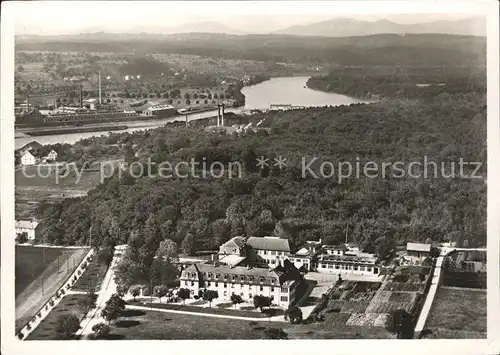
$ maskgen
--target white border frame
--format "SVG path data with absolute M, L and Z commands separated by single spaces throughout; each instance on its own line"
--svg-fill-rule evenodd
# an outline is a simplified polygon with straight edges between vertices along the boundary
M 445 354 L 500 354 L 499 338 L 500 302 L 499 244 L 500 230 L 500 187 L 494 183 L 500 181 L 500 165 L 499 84 L 498 79 L 499 47 L 499 5 L 497 1 L 485 1 L 358 1 L 348 2 L 339 1 L 291 2 L 280 1 L 266 2 L 222 2 L 209 4 L 201 2 L 169 3 L 171 14 L 189 13 L 204 14 L 217 12 L 254 14 L 261 13 L 269 14 L 324 13 L 332 10 L 332 16 L 341 14 L 364 13 L 392 14 L 397 13 L 442 13 L 487 15 L 488 107 L 487 137 L 488 141 L 488 205 L 487 209 L 488 281 L 488 340 L 302 340 L 277 342 L 268 340 L 253 341 L 249 340 L 209 341 L 101 341 L 97 342 L 67 341 L 19 341 L 14 335 L 14 252 L 14 241 L 11 237 L 14 226 L 14 174 L 13 170 L 14 130 L 13 108 L 14 102 L 14 23 L 16 15 L 22 16 L 21 7 L 28 4 L 19 2 L 2 2 L 1 25 L 1 113 L 0 118 L 1 176 L 1 230 L 3 235 L 1 249 L 1 336 L 2 354 L 49 354 L 130 353 L 137 354 L 146 352 L 151 353 L 165 350 L 172 354 L 220 352 L 230 348 L 241 354 L 267 353 L 306 354 L 329 354 L 333 353 L 350 354 L 420 354 L 430 352 Z M 64 8 L 74 3 L 65 1 Z M 51 13 L 50 18 L 58 18 L 57 14 Z M 38 6 L 44 4 L 28 2 L 32 5 Z M 119 6 L 116 1 L 113 6 Z

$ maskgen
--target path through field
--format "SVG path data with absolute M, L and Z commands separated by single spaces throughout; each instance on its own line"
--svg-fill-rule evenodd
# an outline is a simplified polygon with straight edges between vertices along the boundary
M 65 282 L 88 251 L 87 247 L 77 249 L 66 249 L 68 254 L 64 261 L 58 260 L 57 259 L 47 266 L 44 271 L 21 292 L 16 298 L 15 306 L 16 316 L 16 322 L 15 327 L 17 332 L 32 317 L 36 314 L 36 313 L 57 291 Z M 43 280 L 43 288 L 42 285 L 42 278 Z

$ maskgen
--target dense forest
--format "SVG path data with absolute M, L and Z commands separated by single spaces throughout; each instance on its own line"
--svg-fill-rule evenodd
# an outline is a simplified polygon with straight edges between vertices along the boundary
M 188 54 L 219 58 L 243 59 L 276 62 L 286 62 L 325 63 L 329 65 L 408 65 L 413 66 L 468 65 L 485 64 L 486 38 L 482 37 L 439 34 L 407 34 L 403 36 L 395 34 L 380 34 L 364 36 L 336 38 L 330 37 L 311 37 L 276 35 L 251 35 L 237 36 L 233 35 L 196 33 L 171 35 L 128 35 L 94 34 L 32 38 L 28 41 L 19 38 L 16 42 L 16 49 L 20 51 L 95 52 Z
M 432 97 L 444 93 L 454 94 L 471 92 L 486 93 L 486 66 L 482 66 L 455 66 L 423 67 L 382 66 L 361 68 L 353 67 L 343 67 L 334 69 L 326 76 L 319 76 L 311 77 L 307 83 L 308 87 L 313 89 L 330 92 L 340 93 L 356 97 L 369 99 L 375 96 L 383 98 L 393 97 L 405 98 Z

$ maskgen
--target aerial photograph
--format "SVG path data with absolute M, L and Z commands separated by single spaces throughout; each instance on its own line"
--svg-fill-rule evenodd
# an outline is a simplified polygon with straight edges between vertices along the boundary
M 142 340 L 309 339 L 416 339 L 487 339 L 487 113 L 486 16 L 472 13 L 380 13 L 366 14 L 319 11 L 315 14 L 224 13 L 196 11 L 168 2 L 74 3 L 24 2 L 15 23 L 14 126 L 15 234 L 1 239 L 15 239 L 15 342 L 36 340 Z

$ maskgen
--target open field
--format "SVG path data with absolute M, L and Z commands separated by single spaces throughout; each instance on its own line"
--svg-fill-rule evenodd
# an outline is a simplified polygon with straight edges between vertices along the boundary
M 55 164 L 43 165 L 25 166 L 15 171 L 15 205 L 16 219 L 31 219 L 35 215 L 35 211 L 39 203 L 45 201 L 56 201 L 61 199 L 85 196 L 87 192 L 97 186 L 101 181 L 100 167 L 96 164 L 92 166 L 92 170 L 85 171 L 77 170 L 73 165 L 68 172 L 63 172 L 63 167 L 57 168 Z M 103 176 L 108 176 L 112 165 L 104 165 L 103 172 Z M 111 162 L 115 168 L 116 173 L 116 161 Z
M 100 181 L 100 171 L 83 171 L 79 177 L 80 171 L 76 172 L 74 167 L 70 169 L 69 173 L 63 173 L 63 166 L 58 167 L 54 164 L 44 165 L 25 166 L 15 171 L 15 184 L 16 188 L 50 187 L 62 190 L 67 189 L 81 190 L 86 191 L 96 186 Z
M 16 330 L 21 328 L 28 320 L 36 314 L 39 310 L 57 291 L 65 282 L 88 251 L 89 248 L 67 249 L 20 246 L 16 250 L 16 287 L 19 291 L 16 288 Z M 56 252 L 47 250 L 52 249 L 61 250 L 61 255 L 58 260 L 57 255 L 52 254 L 52 262 L 43 264 L 43 249 L 45 249 L 47 254 Z M 33 270 L 39 270 L 37 276 Z M 24 270 L 32 270 L 27 272 Z
M 457 338 L 470 338 L 486 337 L 487 323 L 486 290 L 477 290 L 440 287 L 438 290 L 423 332 L 432 332 L 428 335 L 433 338 L 437 336 L 450 339 Z
M 58 317 L 65 315 L 74 314 L 81 320 L 87 312 L 87 308 L 81 303 L 86 299 L 87 295 L 77 294 L 71 294 L 64 297 L 61 301 L 48 315 L 39 325 L 27 338 L 27 340 L 58 340 L 59 338 L 55 329 Z

